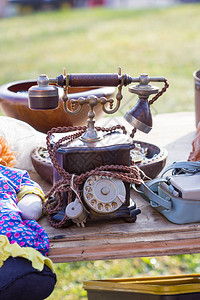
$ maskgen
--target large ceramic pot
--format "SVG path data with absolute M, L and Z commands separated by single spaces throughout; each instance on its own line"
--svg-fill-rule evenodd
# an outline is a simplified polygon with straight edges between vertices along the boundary
M 37 111 L 29 109 L 28 104 L 28 89 L 32 86 L 37 84 L 36 81 L 30 80 L 25 81 L 21 81 L 9 83 L 4 85 L 0 86 L 0 102 L 2 111 L 6 115 L 26 122 L 32 126 L 37 130 L 45 133 L 53 127 L 64 126 L 69 126 L 86 125 L 88 110 L 87 104 L 85 105 L 80 113 L 76 115 L 72 115 L 65 112 L 63 108 L 63 104 L 61 99 L 63 92 L 62 88 L 59 88 L 59 98 L 60 96 L 59 106 L 57 109 L 49 110 L 37 110 Z M 115 87 L 88 88 L 78 87 L 74 87 L 68 89 L 69 95 L 69 99 L 73 98 L 76 99 L 80 97 L 80 96 L 85 97 L 92 95 L 99 97 L 103 96 L 107 98 L 113 97 L 115 91 Z M 101 106 L 100 104 L 95 107 L 96 120 L 101 116 L 102 112 Z

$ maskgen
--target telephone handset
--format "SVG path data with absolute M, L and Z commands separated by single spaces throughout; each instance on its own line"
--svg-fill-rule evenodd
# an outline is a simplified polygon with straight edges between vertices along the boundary
M 129 91 L 139 96 L 138 104 L 125 114 L 125 119 L 135 127 L 131 135 L 132 139 L 137 128 L 138 129 L 148 133 L 152 126 L 152 119 L 149 107 L 155 100 L 165 92 L 168 87 L 167 79 L 161 77 L 149 77 L 145 73 L 136 79 L 128 75 L 121 75 L 120 68 L 118 74 L 64 74 L 59 76 L 55 79 L 50 79 L 45 75 L 40 76 L 38 80 L 38 86 L 34 86 L 29 89 L 29 105 L 31 109 L 53 109 L 57 107 L 58 103 L 58 93 L 56 85 L 63 87 L 63 104 L 67 113 L 75 114 L 80 112 L 84 104 L 89 106 L 87 126 L 75 127 L 54 128 L 47 133 L 47 146 L 50 158 L 53 164 L 53 176 L 54 186 L 47 194 L 48 200 L 45 202 L 44 209 L 48 214 L 51 225 L 55 227 L 69 226 L 73 222 L 80 226 L 84 226 L 84 223 L 88 220 L 122 218 L 130 222 L 134 222 L 140 210 L 136 208 L 136 205 L 130 197 L 130 183 L 140 183 L 143 173 L 137 168 L 135 164 L 131 164 L 130 152 L 135 146 L 127 137 L 126 131 L 124 127 L 119 125 L 109 128 L 103 128 L 95 127 L 95 123 L 94 119 L 95 115 L 94 110 L 96 105 L 100 104 L 104 112 L 111 114 L 116 112 L 119 108 L 122 97 L 122 87 L 128 85 L 133 82 L 138 82 L 138 84 L 129 88 Z M 68 99 L 67 92 L 68 86 L 118 86 L 118 91 L 116 97 L 116 105 L 113 109 L 114 100 L 102 97 L 90 96 L 86 98 L 81 97 L 77 99 Z M 149 81 L 157 81 L 164 82 L 165 85 L 160 92 L 158 88 L 150 85 Z M 152 94 L 156 94 L 152 100 L 148 101 L 148 97 Z

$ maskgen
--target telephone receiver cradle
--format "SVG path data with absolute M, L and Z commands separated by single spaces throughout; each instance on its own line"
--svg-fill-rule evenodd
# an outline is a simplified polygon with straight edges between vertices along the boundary
M 138 84 L 129 87 L 129 92 L 137 94 L 139 99 L 137 103 L 130 111 L 125 114 L 125 119 L 135 128 L 147 133 L 152 129 L 152 118 L 150 109 L 150 105 L 160 96 L 164 93 L 168 86 L 167 80 L 162 77 L 150 77 L 145 73 L 136 78 L 130 76 L 126 74 L 121 75 L 121 69 L 119 69 L 117 74 L 64 74 L 59 76 L 55 79 L 49 79 L 45 74 L 38 77 L 38 85 L 34 86 L 29 89 L 29 107 L 36 110 L 41 109 L 54 109 L 58 107 L 58 86 L 63 87 L 63 105 L 66 112 L 71 114 L 75 114 L 79 113 L 84 105 L 89 105 L 87 127 L 83 129 L 71 128 L 72 133 L 66 132 L 66 128 L 57 130 L 52 129 L 48 136 L 49 140 L 47 143 L 48 152 L 53 164 L 53 182 L 55 187 L 58 182 L 62 182 L 62 188 L 58 189 L 57 193 L 49 194 L 49 198 L 45 207 L 47 212 L 53 202 L 58 208 L 51 216 L 51 220 L 52 226 L 59 227 L 67 227 L 73 223 L 83 227 L 86 221 L 93 220 L 105 220 L 121 218 L 129 222 L 135 222 L 137 216 L 140 212 L 135 203 L 130 197 L 130 182 L 123 181 L 124 175 L 123 169 L 131 166 L 130 152 L 136 146 L 127 139 L 126 134 L 120 132 L 121 128 L 117 126 L 113 129 L 106 129 L 102 128 L 97 130 L 94 119 L 95 115 L 95 106 L 100 104 L 104 112 L 110 114 L 114 113 L 119 109 L 122 98 L 122 88 L 132 83 Z M 114 86 L 118 88 L 116 96 L 116 100 L 93 96 L 86 98 L 81 97 L 77 99 L 68 99 L 67 91 L 69 86 L 72 87 L 79 86 L 83 87 Z M 164 82 L 165 86 L 160 93 L 158 88 L 151 85 L 149 81 L 158 82 Z M 88 175 L 83 182 L 77 184 L 80 175 L 88 173 Z M 156 94 L 153 101 L 148 101 L 150 94 Z M 103 166 L 108 166 L 108 170 L 100 171 Z M 97 173 L 92 173 L 95 168 L 98 168 Z M 68 178 L 66 182 L 63 181 L 63 177 Z M 109 166 L 114 166 L 111 171 Z M 116 176 L 118 172 L 122 175 Z M 62 201 L 58 200 L 62 197 Z

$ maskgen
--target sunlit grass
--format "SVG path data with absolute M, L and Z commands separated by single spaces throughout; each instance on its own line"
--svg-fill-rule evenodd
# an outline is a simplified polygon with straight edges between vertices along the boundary
M 170 84 L 168 91 L 153 106 L 153 110 L 159 113 L 194 110 L 194 90 L 192 73 L 200 67 L 200 5 L 173 6 L 167 9 L 129 10 L 111 10 L 107 9 L 79 10 L 65 10 L 53 12 L 39 13 L 31 15 L 6 19 L 0 19 L 0 84 L 24 79 L 37 78 L 40 73 L 47 73 L 49 77 L 55 77 L 62 72 L 62 68 L 66 67 L 68 73 L 89 72 L 117 72 L 117 67 L 121 66 L 123 72 L 136 77 L 145 72 L 152 76 L 163 76 L 167 78 Z M 83 280 L 119 277 L 131 277 L 135 276 L 171 274 L 200 272 L 199 262 L 200 254 L 190 255 L 154 258 L 141 258 L 106 261 L 84 262 L 57 264 L 56 269 L 58 280 L 57 286 L 50 299 L 61 300 L 65 299 L 70 300 L 86 299 L 86 292 L 81 288 Z M 130 94 L 124 89 L 125 98 L 130 98 Z
M 58 277 L 58 282 L 56 288 L 53 293 L 48 299 L 51 300 L 86 300 L 87 296 L 86 292 L 82 287 L 83 281 L 110 278 L 128 278 L 135 277 L 173 275 L 195 273 L 200 273 L 200 265 L 199 267 L 200 254 L 193 255 L 184 255 L 168 257 L 145 258 L 123 259 L 107 261 L 82 262 L 58 264 L 56 266 L 56 270 Z
M 66 67 L 68 72 L 74 73 L 79 72 L 117 72 L 118 65 L 122 66 L 122 71 L 136 77 L 141 73 L 147 73 L 152 76 L 164 76 L 169 80 L 170 86 L 168 93 L 164 96 L 162 101 L 158 101 L 155 106 L 158 113 L 190 110 L 194 110 L 193 91 L 193 71 L 199 68 L 200 32 L 199 34 L 200 22 L 199 14 L 200 10 L 200 5 L 187 5 L 164 9 L 142 10 L 133 10 L 125 11 L 104 9 L 86 10 L 67 10 L 34 14 L 33 15 L 0 20 L 0 63 L 1 69 L 0 84 L 21 79 L 37 78 L 40 73 L 46 73 L 53 78 L 62 72 L 62 68 Z

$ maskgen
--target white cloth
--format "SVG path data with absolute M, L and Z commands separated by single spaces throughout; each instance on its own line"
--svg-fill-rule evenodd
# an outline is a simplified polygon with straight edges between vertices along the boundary
M 11 146 L 11 150 L 15 151 L 17 154 L 15 167 L 20 169 L 29 170 L 27 171 L 34 170 L 31 160 L 31 156 L 30 155 L 33 149 L 39 146 L 46 147 L 46 134 L 37 131 L 31 126 L 25 122 L 9 117 L 4 116 L 0 116 L 0 134 L 6 139 L 7 143 Z

